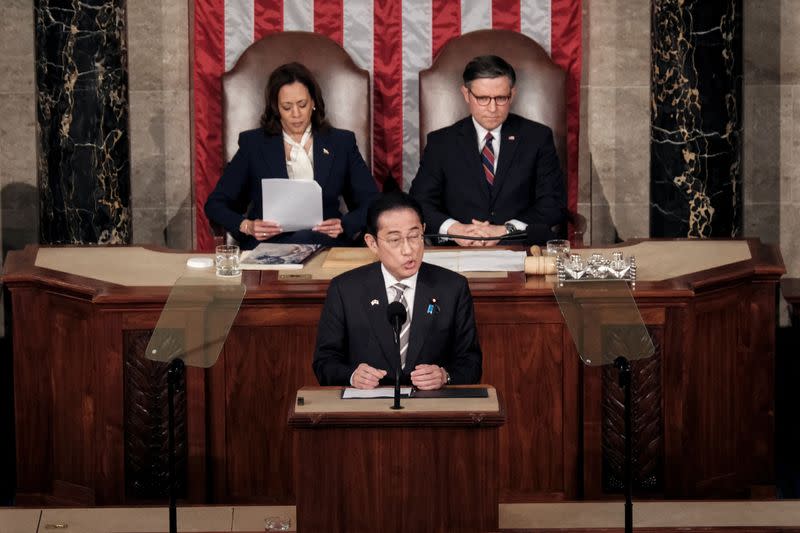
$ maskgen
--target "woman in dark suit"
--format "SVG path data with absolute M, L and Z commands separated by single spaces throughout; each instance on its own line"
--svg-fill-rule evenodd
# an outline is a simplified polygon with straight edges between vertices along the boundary
M 319 86 L 308 69 L 299 63 L 289 63 L 276 68 L 270 76 L 266 90 L 266 106 L 259 129 L 242 132 L 239 137 L 239 148 L 204 205 L 208 219 L 222 226 L 237 238 L 244 249 L 254 248 L 261 241 L 292 243 L 312 243 L 333 246 L 351 244 L 364 228 L 367 208 L 377 193 L 376 184 L 358 149 L 354 134 L 350 131 L 333 128 L 325 119 L 325 105 Z M 315 179 L 322 189 L 324 220 L 313 228 L 287 233 L 262 210 L 261 180 L 266 178 Z M 341 215 L 339 197 L 344 199 L 348 212 Z M 235 206 L 246 206 L 250 207 L 245 217 Z

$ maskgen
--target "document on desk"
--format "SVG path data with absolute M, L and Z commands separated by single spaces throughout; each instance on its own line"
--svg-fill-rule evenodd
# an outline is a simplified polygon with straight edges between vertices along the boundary
M 265 220 L 277 221 L 284 231 L 294 231 L 311 228 L 323 221 L 322 196 L 321 186 L 314 180 L 266 179 L 262 179 L 262 215 Z
M 342 397 L 344 399 L 360 399 L 383 398 L 394 398 L 394 387 L 380 387 L 373 389 L 359 389 L 348 387 L 343 390 Z M 401 397 L 408 397 L 413 387 L 401 387 L 400 390 Z
M 524 271 L 526 252 L 522 251 L 502 250 L 460 250 L 456 251 L 430 251 L 424 253 L 423 261 L 458 272 L 518 271 Z

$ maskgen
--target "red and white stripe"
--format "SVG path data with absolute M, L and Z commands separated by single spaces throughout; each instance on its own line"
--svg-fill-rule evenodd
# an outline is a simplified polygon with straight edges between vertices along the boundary
M 418 72 L 430 66 L 433 58 L 447 41 L 463 33 L 480 29 L 508 29 L 524 33 L 541 44 L 569 74 L 568 115 L 568 181 L 569 207 L 574 210 L 577 204 L 577 164 L 580 66 L 581 58 L 581 0 L 395 0 L 195 0 L 194 19 L 195 193 L 197 212 L 198 249 L 210 249 L 212 240 L 202 207 L 222 171 L 220 75 L 234 65 L 242 51 L 256 39 L 276 31 L 300 30 L 321 33 L 342 44 L 358 65 L 370 71 L 373 82 L 373 172 L 379 180 L 391 175 L 407 189 L 416 172 L 419 159 L 418 114 Z

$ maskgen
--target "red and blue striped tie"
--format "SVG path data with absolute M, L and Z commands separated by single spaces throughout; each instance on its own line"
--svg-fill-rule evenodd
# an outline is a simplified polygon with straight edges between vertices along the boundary
M 493 185 L 495 176 L 494 172 L 495 164 L 495 156 L 492 144 L 493 137 L 490 131 L 486 133 L 485 140 L 485 144 L 481 153 L 482 164 L 485 176 L 490 186 Z

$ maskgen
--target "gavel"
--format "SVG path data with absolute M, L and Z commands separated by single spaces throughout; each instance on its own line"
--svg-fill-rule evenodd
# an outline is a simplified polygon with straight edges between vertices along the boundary
M 555 257 L 549 256 L 542 256 L 541 248 L 537 245 L 533 245 L 530 249 L 531 255 L 525 258 L 524 270 L 526 274 L 543 276 L 545 275 L 556 274 L 556 270 Z

